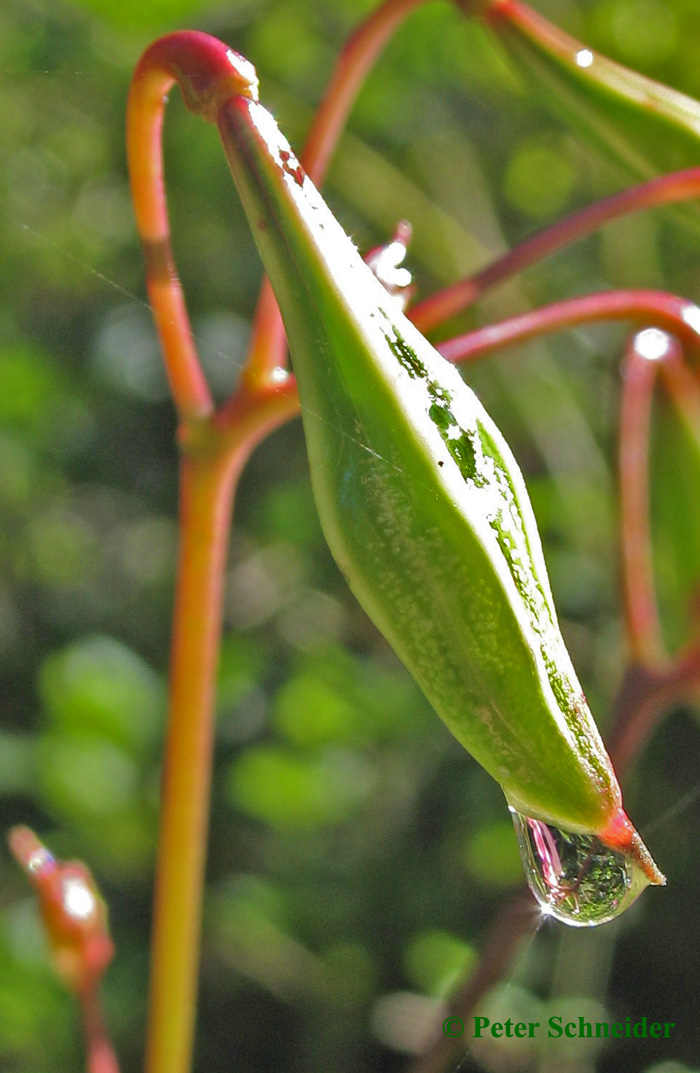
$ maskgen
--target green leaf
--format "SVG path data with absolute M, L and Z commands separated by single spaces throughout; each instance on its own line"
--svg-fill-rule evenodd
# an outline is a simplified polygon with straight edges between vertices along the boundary
M 134 652 L 113 638 L 98 635 L 84 638 L 49 657 L 42 667 L 39 684 L 40 694 L 55 727 L 64 733 L 102 737 L 133 753 L 140 753 L 155 742 L 164 720 L 165 695 L 162 683 L 155 673 Z
M 466 0 L 465 9 L 482 15 L 501 41 L 528 87 L 538 88 L 546 104 L 553 109 L 575 130 L 621 168 L 626 177 L 639 181 L 661 174 L 696 166 L 700 157 L 700 104 L 688 96 L 616 63 L 565 33 L 518 0 Z M 700 214 L 696 201 L 673 209 L 687 222 L 700 229 Z
M 465 854 L 465 861 L 469 875 L 485 886 L 494 888 L 506 887 L 520 881 L 521 867 L 512 825 L 497 821 L 481 826 L 471 838 Z
M 232 765 L 229 777 L 229 796 L 232 802 L 249 814 L 280 829 L 312 830 L 338 823 L 347 817 L 364 798 L 371 785 L 368 770 L 357 755 L 340 750 L 316 756 L 302 756 L 287 749 L 270 746 L 260 746 L 244 752 Z
M 469 975 L 477 960 L 477 955 L 475 949 L 449 933 L 442 931 L 430 931 L 414 936 L 404 953 L 403 961 L 406 973 L 411 983 L 426 994 L 442 998 L 449 994 L 457 984 L 462 984 Z

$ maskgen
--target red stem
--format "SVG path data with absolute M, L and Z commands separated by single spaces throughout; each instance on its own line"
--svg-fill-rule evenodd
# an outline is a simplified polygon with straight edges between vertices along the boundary
M 83 1020 L 83 1026 L 87 1047 L 87 1073 L 120 1073 L 119 1064 L 113 1048 L 105 1029 L 98 987 L 96 983 L 87 989 L 79 996 Z
M 601 320 L 631 320 L 645 324 L 662 326 L 675 334 L 694 350 L 700 350 L 700 310 L 691 302 L 665 292 L 648 290 L 622 290 L 592 294 L 564 300 L 505 320 L 495 325 L 490 325 L 436 345 L 440 353 L 449 360 L 456 363 L 475 360 L 495 350 L 527 340 L 545 333 Z
M 180 540 L 171 658 L 169 710 L 163 781 L 152 950 L 149 1025 L 146 1070 L 150 1073 L 186 1073 L 190 1066 L 194 1028 L 214 730 L 215 686 L 220 647 L 225 567 L 234 494 L 240 474 L 254 446 L 297 411 L 298 401 L 292 380 L 252 397 L 239 391 L 230 410 L 231 424 L 219 429 L 213 421 L 206 430 L 195 429 L 181 459 Z
M 653 179 L 599 201 L 534 235 L 474 275 L 436 293 L 415 305 L 409 316 L 421 331 L 426 332 L 473 304 L 486 290 L 506 280 L 553 252 L 591 233 L 607 223 L 621 216 L 659 206 L 689 199 L 700 195 L 700 168 L 691 168 Z
M 408 15 L 425 0 L 386 0 L 354 32 L 344 46 L 309 132 L 301 158 L 304 168 L 315 183 L 320 184 L 325 176 L 329 162 L 361 85 L 386 45 Z
M 685 362 L 682 353 L 673 350 L 661 365 L 661 374 L 664 385 L 689 433 L 700 443 L 700 386 L 696 375 Z
M 196 353 L 187 312 L 173 257 L 164 185 L 161 145 L 165 98 L 175 79 L 168 70 L 149 61 L 146 53 L 136 70 L 130 91 L 127 110 L 127 149 L 134 207 L 146 262 L 146 279 L 149 298 L 160 340 L 172 393 L 181 417 L 199 417 L 210 414 L 214 405 Z
M 648 360 L 638 346 L 638 337 L 634 336 L 629 344 L 622 369 L 623 382 L 619 434 L 619 479 L 623 597 L 631 662 L 648 667 L 658 666 L 667 662 L 661 635 L 655 591 L 649 509 L 649 450 L 652 402 L 660 361 Z M 668 353 L 679 348 L 677 341 L 666 335 Z
M 182 1073 L 189 1068 L 194 1028 L 204 866 L 206 851 L 213 734 L 214 686 L 220 641 L 223 579 L 234 487 L 246 456 L 242 451 L 230 458 L 183 458 L 181 472 L 180 545 L 172 645 L 168 729 L 164 765 L 152 951 L 149 1030 L 146 1069 L 154 1073 Z
M 127 110 L 127 152 L 133 204 L 146 262 L 147 288 L 174 400 L 183 421 L 200 419 L 213 413 L 213 402 L 195 347 L 185 303 L 172 252 L 164 178 L 162 147 L 162 126 L 168 91 L 178 80 L 188 108 L 214 122 L 221 100 L 235 93 L 257 97 L 257 79 L 250 63 L 210 35 L 188 31 L 170 35 L 157 41 L 145 52 L 135 70 L 130 89 Z
M 271 378 L 251 391 L 245 380 L 221 413 L 216 414 L 196 352 L 170 246 L 170 231 L 164 190 L 161 136 L 165 95 L 176 79 L 189 108 L 214 121 L 222 101 L 237 94 L 255 98 L 257 81 L 250 65 L 222 43 L 203 34 L 179 33 L 160 40 L 145 53 L 136 70 L 129 98 L 127 141 L 137 222 L 146 253 L 148 286 L 175 401 L 180 417 L 181 470 L 180 541 L 171 659 L 168 728 L 165 753 L 154 918 L 151 985 L 146 1067 L 149 1073 L 185 1073 L 190 1068 L 195 1018 L 202 900 L 208 824 L 216 678 L 221 632 L 223 583 L 233 498 L 238 476 L 255 444 L 299 409 L 293 379 Z

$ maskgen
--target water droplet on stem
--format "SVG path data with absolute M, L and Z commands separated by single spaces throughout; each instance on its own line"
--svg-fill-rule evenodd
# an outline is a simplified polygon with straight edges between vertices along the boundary
M 626 910 L 649 883 L 649 879 L 635 861 L 623 853 L 605 846 L 596 835 L 567 832 L 522 814 L 511 808 L 522 861 L 529 887 L 545 914 L 571 926 L 588 927 L 608 922 Z

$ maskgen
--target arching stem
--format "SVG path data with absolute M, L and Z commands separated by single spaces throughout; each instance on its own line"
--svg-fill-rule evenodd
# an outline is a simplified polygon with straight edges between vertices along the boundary
M 700 351 L 700 309 L 691 302 L 666 292 L 646 290 L 620 290 L 592 294 L 564 300 L 473 331 L 437 345 L 437 349 L 450 361 L 457 363 L 475 360 L 503 348 L 555 331 L 605 320 L 629 320 L 641 325 L 658 326 L 672 332 L 691 350 Z
M 244 379 L 222 413 L 216 414 L 198 358 L 171 251 L 169 224 L 163 182 L 161 134 L 166 93 L 177 79 L 190 108 L 214 119 L 219 97 L 238 92 L 255 93 L 254 72 L 221 43 L 201 34 L 178 34 L 157 43 L 145 54 L 136 70 L 129 98 L 127 138 L 134 204 L 146 258 L 148 288 L 180 422 L 181 470 L 180 493 L 180 537 L 171 658 L 168 722 L 164 767 L 152 947 L 150 999 L 146 1068 L 149 1073 L 186 1073 L 190 1068 L 194 1032 L 202 902 L 209 807 L 216 678 L 221 634 L 224 575 L 233 501 L 239 474 L 256 444 L 299 409 L 293 377 L 270 377 L 251 386 Z
M 421 331 L 426 332 L 472 305 L 488 290 L 510 278 L 552 253 L 592 233 L 607 223 L 626 215 L 700 196 L 700 168 L 692 168 L 659 177 L 638 185 L 599 201 L 532 236 L 477 273 L 435 293 L 414 306 L 409 316 Z

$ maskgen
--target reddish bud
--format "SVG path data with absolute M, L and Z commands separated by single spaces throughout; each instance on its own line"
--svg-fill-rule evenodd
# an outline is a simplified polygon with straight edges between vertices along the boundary
M 96 985 L 113 957 L 114 949 L 108 930 L 107 909 L 88 868 L 79 861 L 58 862 L 28 827 L 20 826 L 9 831 L 8 842 L 11 851 L 28 876 L 38 896 L 41 916 L 49 942 L 55 969 L 68 988 L 79 996 Z

